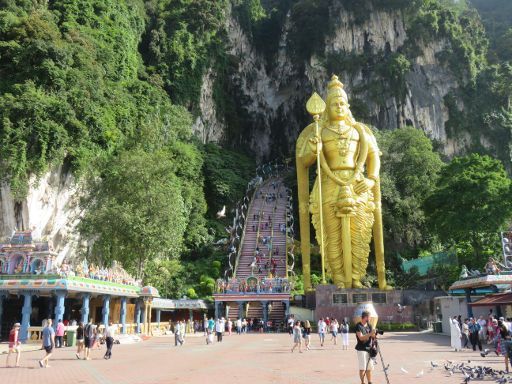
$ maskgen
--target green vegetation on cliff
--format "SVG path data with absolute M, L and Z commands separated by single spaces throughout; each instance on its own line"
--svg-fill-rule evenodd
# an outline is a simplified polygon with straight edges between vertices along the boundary
M 209 48 L 216 37 L 215 26 L 220 24 L 227 4 L 216 1 L 200 1 L 84 0 L 80 2 L 64 0 L 49 2 L 0 0 L 0 178 L 9 182 L 16 197 L 21 198 L 26 194 L 29 174 L 41 175 L 54 165 L 69 163 L 76 174 L 86 180 L 82 205 L 86 213 L 79 229 L 86 237 L 96 239 L 86 256 L 97 263 L 108 264 L 113 260 L 121 260 L 128 270 L 163 289 L 166 294 L 184 294 L 192 284 L 200 286 L 200 276 L 189 276 L 183 272 L 183 264 L 194 261 L 214 239 L 224 236 L 212 219 L 220 204 L 231 204 L 242 196 L 255 164 L 243 155 L 200 144 L 191 134 L 192 114 L 183 105 L 189 107 L 197 98 Z M 216 264 L 223 255 L 212 251 L 208 254 Z M 217 278 L 219 271 L 204 270 L 203 282 L 211 274 Z M 228 167 L 235 161 L 239 164 L 238 173 Z M 155 271 L 170 281 L 155 280 Z M 202 294 L 209 294 L 208 289 L 198 290 Z
M 510 173 L 512 70 L 510 64 L 510 25 L 480 1 L 454 3 L 449 0 L 145 0 L 0 0 L 0 180 L 9 182 L 17 200 L 27 195 L 29 175 L 41 176 L 54 165 L 67 164 L 83 182 L 85 216 L 80 228 L 85 236 L 95 240 L 86 256 L 102 264 L 120 259 L 128 269 L 158 287 L 164 295 L 209 296 L 215 279 L 221 275 L 226 250 L 212 244 L 225 235 L 225 222 L 216 220 L 215 212 L 239 199 L 253 174 L 254 160 L 243 154 L 224 149 L 240 145 L 260 121 L 250 121 L 247 96 L 239 97 L 236 73 L 242 58 L 232 53 L 227 37 L 228 24 L 236 18 L 255 49 L 265 57 L 267 70 L 273 68 L 279 49 L 287 49 L 293 63 L 291 72 L 302 74 L 314 55 L 328 72 L 344 73 L 364 80 L 350 94 L 353 113 L 359 120 L 371 121 L 368 100 L 386 109 L 388 99 L 400 106 L 406 100 L 408 75 L 413 71 L 422 49 L 431 44 L 443 47 L 437 58 L 460 86 L 445 97 L 450 116 L 446 126 L 449 139 L 469 138 L 467 150 L 498 157 Z M 384 161 L 383 186 L 387 248 L 411 258 L 447 243 L 470 255 L 480 245 L 438 235 L 440 224 L 426 218 L 424 199 L 445 188 L 437 178 L 443 167 L 427 136 L 411 128 L 380 134 Z M 407 40 L 393 52 L 390 48 L 374 51 L 367 35 L 362 53 L 326 50 L 326 41 L 331 37 L 341 11 L 357 26 L 366 24 L 374 11 L 394 13 L 404 24 Z M 207 70 L 213 81 L 212 99 L 219 119 L 227 124 L 224 147 L 199 143 L 190 129 L 199 111 L 201 89 Z M 273 153 L 289 154 L 280 120 L 272 123 Z M 482 10 L 485 32 L 472 3 Z M 250 87 L 256 75 L 252 71 L 245 79 Z M 489 238 L 490 229 L 484 229 L 476 237 Z M 436 198 L 430 197 L 429 210 L 443 209 L 433 206 Z

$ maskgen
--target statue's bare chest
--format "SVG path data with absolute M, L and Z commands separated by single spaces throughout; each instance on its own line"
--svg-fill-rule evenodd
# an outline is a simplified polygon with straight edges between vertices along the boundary
M 356 129 L 352 127 L 344 130 L 342 126 L 342 130 L 337 130 L 326 128 L 322 130 L 323 151 L 329 166 L 332 169 L 341 169 L 354 168 L 355 164 L 355 156 L 358 150 L 359 142 L 359 135 Z

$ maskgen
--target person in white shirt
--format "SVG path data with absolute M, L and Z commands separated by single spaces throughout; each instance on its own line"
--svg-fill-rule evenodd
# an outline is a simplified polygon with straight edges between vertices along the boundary
M 326 323 L 322 317 L 318 322 L 318 332 L 320 340 L 320 345 L 323 346 L 325 339 L 325 335 L 327 326 Z
M 288 327 L 288 331 L 290 336 L 292 336 L 293 333 L 294 321 L 293 315 L 289 317 L 287 321 Z
M 225 325 L 224 318 L 220 319 L 217 319 L 215 325 L 216 334 L 217 338 L 217 342 L 222 342 L 222 338 L 225 327 Z
M 112 355 L 112 349 L 114 341 L 116 330 L 117 332 L 117 325 L 114 325 L 111 321 L 108 326 L 105 329 L 104 335 L 107 349 L 105 355 L 104 354 L 104 359 L 110 359 Z
M 239 335 L 241 334 L 242 326 L 242 322 L 241 318 L 238 318 L 236 322 L 236 326 L 237 334 Z
M 480 324 L 481 330 L 480 328 L 479 336 L 482 341 L 484 341 L 486 340 L 487 328 L 487 323 L 483 316 L 480 316 L 477 322 Z
M 180 319 L 175 325 L 174 328 L 175 342 L 175 346 L 178 346 L 178 343 L 182 346 L 184 342 L 182 335 L 183 335 L 185 328 L 185 323 L 184 325 Z

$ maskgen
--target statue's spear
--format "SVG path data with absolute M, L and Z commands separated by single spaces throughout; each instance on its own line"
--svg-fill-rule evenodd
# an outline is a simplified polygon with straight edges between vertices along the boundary
M 317 167 L 317 174 L 319 211 L 320 229 L 320 242 L 322 275 L 322 284 L 326 284 L 325 273 L 325 254 L 324 249 L 325 245 L 324 238 L 323 215 L 322 193 L 321 170 L 320 155 L 321 147 L 319 148 L 321 144 L 321 137 L 319 129 L 319 123 L 320 115 L 326 110 L 326 105 L 322 98 L 321 98 L 315 91 L 305 105 L 308 112 L 313 118 L 315 122 L 315 135 L 317 144 L 316 153 L 317 159 L 316 163 Z

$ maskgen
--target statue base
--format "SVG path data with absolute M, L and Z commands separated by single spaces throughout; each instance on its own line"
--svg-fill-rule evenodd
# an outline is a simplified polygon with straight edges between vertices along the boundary
M 314 296 L 315 320 L 317 321 L 323 317 L 335 318 L 339 321 L 346 319 L 351 323 L 354 316 L 354 313 L 359 304 L 365 302 L 372 302 L 379 317 L 379 324 L 397 323 L 401 324 L 406 322 L 415 323 L 422 321 L 429 322 L 434 315 L 433 298 L 441 295 L 444 293 L 433 291 L 403 290 L 380 290 L 376 288 L 352 289 L 341 289 L 333 285 L 317 285 L 314 295 L 312 292 L 306 300 L 311 302 Z

